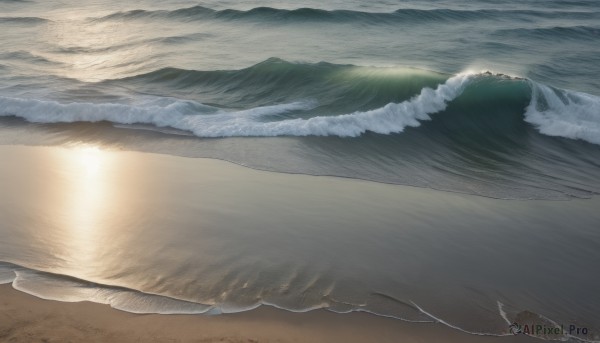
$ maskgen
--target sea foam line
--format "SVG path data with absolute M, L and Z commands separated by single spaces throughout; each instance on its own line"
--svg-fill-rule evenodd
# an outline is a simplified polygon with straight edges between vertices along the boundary
M 493 333 L 469 331 L 446 321 L 425 310 L 414 302 L 410 302 L 415 309 L 432 320 L 410 320 L 400 317 L 373 312 L 360 305 L 354 309 L 339 312 L 330 308 L 328 302 L 321 302 L 305 308 L 293 310 L 264 300 L 259 301 L 249 306 L 231 308 L 225 304 L 205 304 L 121 287 L 104 285 L 63 275 L 47 273 L 6 263 L 0 261 L 0 273 L 5 276 L 2 283 L 11 283 L 14 289 L 43 299 L 64 302 L 75 302 L 88 301 L 108 305 L 113 308 L 127 312 L 141 314 L 155 313 L 164 314 L 198 314 L 211 315 L 249 311 L 262 306 L 268 306 L 291 312 L 306 312 L 319 309 L 331 311 L 335 313 L 363 312 L 382 317 L 391 318 L 414 323 L 438 323 L 448 327 L 468 334 L 480 336 L 510 336 L 510 333 Z M 598 343 L 598 341 L 587 340 L 573 336 L 568 337 L 584 342 Z M 503 313 L 502 304 L 498 302 L 499 310 Z M 509 323 L 508 318 L 503 314 L 504 320 Z

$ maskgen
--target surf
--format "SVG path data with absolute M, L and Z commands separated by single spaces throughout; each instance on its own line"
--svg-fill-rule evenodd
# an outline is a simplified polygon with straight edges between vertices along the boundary
M 380 89 L 391 84 L 389 80 L 376 74 L 385 71 L 385 67 L 375 71 L 351 66 L 323 65 L 295 65 L 281 60 L 271 60 L 247 69 L 238 71 L 202 72 L 166 69 L 126 79 L 106 82 L 110 83 L 140 84 L 139 82 L 164 86 L 203 88 L 205 92 L 218 91 L 229 88 L 244 92 L 244 88 L 257 88 L 262 91 L 295 88 L 293 96 L 300 97 L 291 102 L 271 104 L 235 110 L 184 99 L 164 97 L 150 97 L 135 104 L 113 103 L 60 102 L 51 100 L 0 96 L 0 115 L 18 117 L 34 123 L 110 122 L 114 124 L 146 124 L 161 128 L 170 128 L 189 132 L 200 138 L 237 137 L 311 136 L 358 137 L 368 132 L 386 135 L 400 133 L 407 127 L 419 127 L 422 121 L 430 121 L 432 115 L 445 111 L 451 102 L 463 103 L 461 96 L 468 87 L 491 99 L 498 96 L 494 91 L 501 91 L 495 84 L 514 84 L 516 90 L 525 80 L 487 73 L 463 73 L 452 76 L 434 87 L 426 86 L 436 77 L 420 76 L 420 71 L 396 76 L 394 82 L 401 88 L 410 83 L 426 84 L 418 93 L 409 97 L 404 89 L 403 101 L 392 101 L 398 98 L 388 93 L 388 102 L 382 106 L 365 110 L 359 109 L 380 103 L 385 99 L 377 98 L 378 94 L 364 94 L 365 89 Z M 531 98 L 523 113 L 523 120 L 534 125 L 541 134 L 580 140 L 600 145 L 600 98 L 589 94 L 553 88 L 527 79 L 529 87 L 522 96 Z M 347 95 L 335 103 L 323 104 L 310 93 L 311 87 L 322 93 L 337 87 L 328 80 L 334 73 L 356 93 L 363 93 L 363 98 Z M 338 106 L 344 109 L 343 103 L 352 103 L 358 109 L 351 112 L 338 114 L 334 108 Z M 316 74 L 326 70 L 330 73 L 313 79 L 303 71 Z M 296 82 L 306 82 L 308 87 L 295 87 Z M 342 78 L 343 73 L 354 76 Z M 479 99 L 469 98 L 475 102 Z
M 84 140 L 137 150 L 186 156 L 218 158 L 258 169 L 317 175 L 332 175 L 460 192 L 505 199 L 557 199 L 586 198 L 600 192 L 597 176 L 598 137 L 600 128 L 599 98 L 595 95 L 557 88 L 524 78 L 489 72 L 469 72 L 453 75 L 413 68 L 366 67 L 328 63 L 293 63 L 278 59 L 269 59 L 250 67 L 234 70 L 201 71 L 165 68 L 131 77 L 95 82 L 94 102 L 85 91 L 80 100 L 71 92 L 68 101 L 54 98 L 43 89 L 28 92 L 29 96 L 0 96 L 0 116 L 11 132 L 28 132 L 24 137 L 38 136 L 42 144 L 61 145 Z M 11 134 L 4 139 L 9 144 L 32 144 Z M 266 155 L 252 153 L 247 149 L 270 152 Z M 300 150 L 289 149 L 288 144 L 302 145 Z M 21 123 L 34 123 L 38 126 L 28 126 Z

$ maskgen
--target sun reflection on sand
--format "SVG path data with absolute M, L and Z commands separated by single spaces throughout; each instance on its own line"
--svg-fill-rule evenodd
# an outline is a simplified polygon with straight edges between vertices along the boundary
M 101 150 L 94 146 L 89 147 L 84 147 L 76 149 L 76 156 L 75 158 L 80 165 L 81 168 L 85 171 L 86 177 L 90 178 L 97 177 L 96 173 L 97 174 L 100 170 L 104 157 Z
M 55 259 L 51 269 L 44 270 L 99 282 L 109 282 L 103 279 L 119 269 L 130 254 L 145 251 L 133 243 L 144 228 L 145 212 L 157 213 L 156 209 L 147 206 L 153 190 L 149 169 L 142 155 L 116 151 L 101 145 L 75 143 L 68 146 L 43 149 L 35 148 L 32 154 L 15 155 L 12 159 L 21 165 L 19 175 L 14 175 L 15 184 L 13 192 L 19 196 L 13 200 L 19 209 L 14 215 L 25 223 L 19 225 L 30 229 L 31 239 L 41 250 L 49 252 L 48 259 Z
M 96 259 L 99 253 L 97 241 L 103 232 L 103 218 L 105 218 L 108 207 L 108 200 L 111 190 L 110 182 L 107 182 L 106 170 L 111 161 L 110 153 L 106 152 L 95 146 L 84 146 L 61 150 L 60 158 L 61 168 L 68 177 L 68 181 L 64 186 L 64 197 L 65 201 L 62 209 L 64 222 L 63 223 L 65 231 L 67 231 L 71 241 L 67 243 L 71 249 L 71 258 L 78 268 L 91 268 L 97 263 Z

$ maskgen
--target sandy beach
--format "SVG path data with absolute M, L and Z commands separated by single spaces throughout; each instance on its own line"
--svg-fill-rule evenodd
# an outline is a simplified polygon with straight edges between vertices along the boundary
M 466 333 L 442 324 L 441 320 L 471 332 L 509 333 L 507 322 L 526 310 L 546 314 L 548 310 L 525 297 L 531 290 L 547 297 L 553 306 L 569 299 L 550 298 L 555 289 L 578 287 L 576 282 L 560 284 L 543 268 L 552 267 L 542 258 L 515 265 L 525 248 L 544 231 L 553 242 L 573 218 L 579 218 L 580 226 L 571 228 L 570 235 L 583 235 L 595 222 L 597 199 L 572 201 L 505 201 L 403 186 L 395 186 L 357 180 L 257 171 L 223 161 L 113 150 L 87 146 L 62 148 L 3 146 L 0 153 L 6 163 L 0 167 L 0 178 L 9 197 L 1 197 L 0 258 L 7 284 L 0 287 L 0 342 L 455 342 L 523 342 L 535 339 L 523 335 L 495 337 Z M 565 256 L 566 264 L 589 248 L 580 244 L 577 251 Z M 428 323 L 415 323 L 384 317 L 388 315 Z M 504 298 L 495 294 L 496 289 L 513 292 Z M 383 317 L 364 312 L 339 313 L 352 311 L 378 311 Z M 565 312 L 565 318 L 577 318 L 578 312 Z M 225 314 L 196 314 L 217 309 Z M 525 234 L 521 243 L 510 238 Z M 578 288 L 582 300 L 588 290 Z M 277 304 L 277 308 L 258 304 Z
M 266 307 L 244 313 L 211 316 L 203 315 L 138 315 L 112 309 L 108 306 L 88 302 L 70 303 L 43 300 L 14 290 L 10 285 L 1 285 L 0 290 L 0 341 L 5 342 L 195 342 L 331 342 L 489 342 L 530 342 L 539 341 L 525 336 L 489 337 L 480 337 L 462 333 L 439 324 L 413 324 L 391 319 L 376 317 L 365 313 L 337 314 L 321 310 L 304 313 L 293 313 Z

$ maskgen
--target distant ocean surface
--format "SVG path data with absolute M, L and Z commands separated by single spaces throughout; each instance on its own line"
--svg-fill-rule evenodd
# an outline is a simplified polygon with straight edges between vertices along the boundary
M 502 199 L 566 200 L 592 197 L 600 193 L 600 0 L 482 0 L 394 1 L 380 0 L 270 1 L 104 0 L 84 1 L 0 0 L 0 145 L 57 145 L 89 144 L 120 149 L 222 159 L 256 169 L 292 173 L 335 176 L 414 186 Z M 198 304 L 164 304 L 168 310 L 171 306 L 197 313 L 208 310 Z M 25 280 L 33 280 L 42 274 L 31 272 L 18 274 Z M 12 279 L 13 264 L 5 264 L 7 280 Z M 297 311 L 320 306 L 311 302 Z

